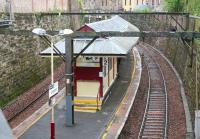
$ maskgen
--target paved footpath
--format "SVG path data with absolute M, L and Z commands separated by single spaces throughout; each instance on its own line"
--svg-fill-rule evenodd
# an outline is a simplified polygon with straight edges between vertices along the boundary
M 64 99 L 60 101 L 60 103 L 55 106 L 55 112 L 56 134 L 56 139 L 96 139 L 100 137 L 107 126 L 113 114 L 116 110 L 125 94 L 130 83 L 132 70 L 133 70 L 132 63 L 133 60 L 131 54 L 126 58 L 122 59 L 120 63 L 120 71 L 119 75 L 120 75 L 111 89 L 111 92 L 112 96 L 108 98 L 101 111 L 95 112 L 97 113 L 81 112 L 75 112 L 75 125 L 72 127 L 66 127 L 65 122 L 65 101 Z M 50 127 L 51 111 L 44 116 L 39 120 L 20 137 L 20 139 L 49 139 L 50 137 Z

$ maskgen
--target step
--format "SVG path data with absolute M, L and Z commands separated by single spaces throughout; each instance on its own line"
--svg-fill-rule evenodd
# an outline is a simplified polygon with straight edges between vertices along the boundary
M 98 102 L 98 107 L 97 104 L 97 100 L 93 99 L 78 99 L 74 100 L 74 108 L 76 111 L 87 112 L 95 112 L 101 110 L 102 102 L 100 99 Z
M 101 107 L 96 108 L 98 107 L 86 107 L 74 106 L 74 108 L 76 111 L 89 112 L 95 112 L 101 110 Z
M 84 100 L 74 100 L 74 104 L 97 104 L 97 101 L 98 100 L 86 100 L 82 99 Z M 101 105 L 102 105 L 102 101 L 100 101 L 102 100 L 98 101 L 98 104 Z

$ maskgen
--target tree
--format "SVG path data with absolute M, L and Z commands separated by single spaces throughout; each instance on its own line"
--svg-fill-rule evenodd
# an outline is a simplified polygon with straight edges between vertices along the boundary
M 187 2 L 186 5 L 187 9 L 186 7 L 187 10 L 185 11 L 189 12 L 194 15 L 200 15 L 200 3 L 198 2 L 196 1 L 198 0 L 191 0 Z
M 172 12 L 183 12 L 184 10 L 184 5 L 185 1 L 183 0 L 166 0 L 165 3 L 165 5 L 164 6 L 167 11 Z

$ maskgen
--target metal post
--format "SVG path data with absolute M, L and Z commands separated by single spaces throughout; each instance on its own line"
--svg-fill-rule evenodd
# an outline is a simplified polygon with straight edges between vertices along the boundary
M 9 20 L 13 20 L 14 18 L 12 14 L 13 13 L 12 8 L 12 1 L 10 0 L 9 3 L 9 17 L 10 15 Z
M 68 0 L 68 12 L 71 13 L 72 11 L 72 1 L 70 0 Z M 72 15 L 69 16 L 70 20 L 70 27 L 73 28 L 74 27 L 73 24 L 73 20 Z
M 186 17 L 186 29 L 184 30 L 188 31 L 189 30 L 189 26 L 190 22 L 189 14 L 187 14 Z
M 54 106 L 52 103 L 51 106 L 52 104 L 51 108 L 52 106 L 51 113 L 52 111 L 51 116 L 51 121 L 50 125 L 51 129 L 50 127 L 51 131 L 51 139 L 55 139 L 55 129 L 54 114 Z M 53 64 L 53 37 L 51 37 L 51 84 L 52 86 L 54 82 L 53 67 L 54 67 Z M 51 97 L 50 100 L 51 102 Z
M 198 47 L 196 46 L 197 47 L 196 50 L 196 60 L 195 58 L 196 65 L 195 63 L 196 69 L 195 67 L 196 75 L 195 82 L 196 82 L 195 86 L 196 98 L 196 110 L 199 110 L 199 100 L 198 87 L 198 60 L 197 62 L 198 58 Z
M 53 63 L 53 50 L 54 52 L 53 47 L 53 37 L 51 37 L 51 82 L 52 86 L 54 82 L 53 73 L 53 66 L 54 68 Z
M 65 58 L 67 59 L 65 61 L 66 65 L 65 63 L 66 77 L 66 125 L 69 126 L 73 126 L 74 122 L 74 112 L 73 95 L 74 97 L 73 90 L 73 83 L 72 85 L 73 79 L 73 72 L 72 68 L 73 54 L 73 41 L 71 37 L 67 36 L 65 39 L 65 54 L 66 54 Z

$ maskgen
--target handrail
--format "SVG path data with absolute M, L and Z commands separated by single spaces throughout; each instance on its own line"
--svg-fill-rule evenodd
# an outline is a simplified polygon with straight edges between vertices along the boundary
M 99 105 L 98 101 L 100 100 L 100 87 L 99 87 L 96 99 L 97 108 L 97 112 L 99 110 L 98 105 Z

